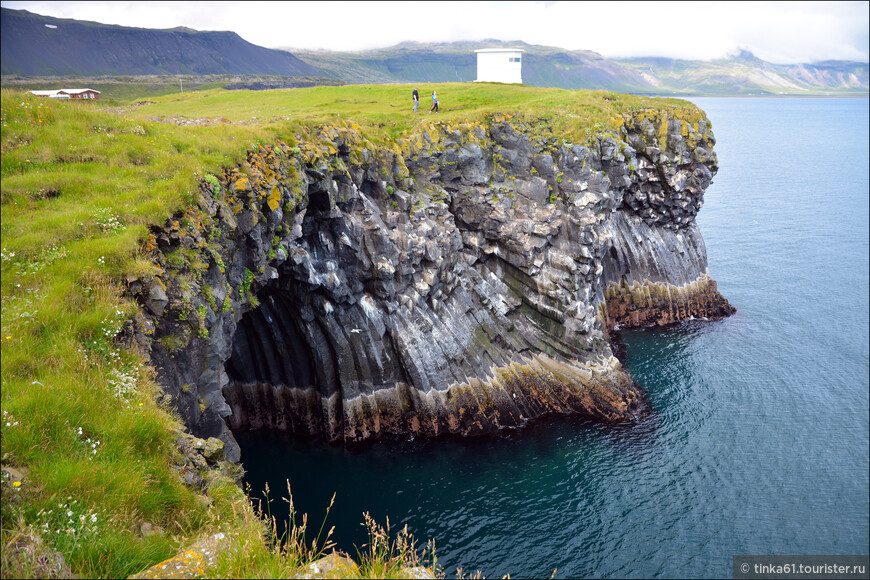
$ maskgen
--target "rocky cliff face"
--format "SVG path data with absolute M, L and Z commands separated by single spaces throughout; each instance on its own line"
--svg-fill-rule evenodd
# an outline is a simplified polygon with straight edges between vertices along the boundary
M 602 135 L 590 147 L 539 137 L 530 124 L 516 118 L 495 115 L 482 124 L 425 123 L 420 132 L 383 147 L 365 140 L 353 124 L 331 125 L 251 153 L 243 166 L 203 182 L 198 205 L 153 234 L 150 244 L 162 274 L 129 283 L 143 307 L 134 332 L 157 369 L 160 380 L 196 436 L 223 438 L 229 459 L 238 460 L 238 449 L 228 429 L 275 428 L 347 442 L 394 435 L 478 434 L 520 425 L 548 413 L 581 413 L 609 421 L 627 420 L 644 410 L 644 396 L 613 355 L 607 338 L 614 325 L 666 324 L 690 317 L 720 318 L 734 311 L 708 277 L 704 245 L 694 219 L 717 166 L 709 124 L 699 110 L 674 109 L 666 111 L 637 111 L 627 118 L 619 134 Z

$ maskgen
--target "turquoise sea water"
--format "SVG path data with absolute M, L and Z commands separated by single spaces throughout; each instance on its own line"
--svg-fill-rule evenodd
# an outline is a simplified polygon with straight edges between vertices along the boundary
M 338 546 L 350 553 L 367 541 L 361 513 L 368 512 L 382 524 L 388 516 L 394 532 L 404 524 L 419 539 L 435 538 L 439 563 L 451 577 L 459 567 L 494 577 L 555 577 L 731 577 L 733 554 L 866 554 L 870 542 L 868 492 L 868 393 L 870 389 L 868 241 L 868 99 L 697 98 L 713 124 L 720 167 L 698 219 L 707 246 L 710 273 L 738 313 L 726 320 L 710 323 L 693 321 L 670 328 L 623 332 L 632 377 L 647 390 L 656 413 L 639 425 L 615 428 L 577 419 L 549 420 L 503 437 L 413 443 L 402 449 L 379 444 L 357 452 L 263 432 L 237 434 L 253 495 L 258 495 L 268 480 L 273 499 L 285 495 L 288 478 L 297 509 L 308 513 L 316 533 L 333 492 L 338 494 L 325 528 L 336 525 Z M 286 503 L 275 501 L 271 513 L 286 516 Z

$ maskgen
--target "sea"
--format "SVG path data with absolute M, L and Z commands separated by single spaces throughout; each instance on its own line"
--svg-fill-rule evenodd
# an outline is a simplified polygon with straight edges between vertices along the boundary
M 279 521 L 288 518 L 288 485 L 298 519 L 307 512 L 308 542 L 336 527 L 330 539 L 352 556 L 365 552 L 368 539 L 363 513 L 389 529 L 393 537 L 406 526 L 421 548 L 434 539 L 436 562 L 448 577 L 480 573 L 487 578 L 542 578 L 731 578 L 734 555 L 867 555 L 869 542 L 868 397 L 870 390 L 868 280 L 868 191 L 868 98 L 693 98 L 712 122 L 720 168 L 697 219 L 707 247 L 710 275 L 737 313 L 716 322 L 694 320 L 666 328 L 621 331 L 630 374 L 647 392 L 655 412 L 638 424 L 613 427 L 578 418 L 549 419 L 501 436 L 369 446 L 351 450 L 264 431 L 238 434 L 251 499 L 270 497 L 261 504 Z

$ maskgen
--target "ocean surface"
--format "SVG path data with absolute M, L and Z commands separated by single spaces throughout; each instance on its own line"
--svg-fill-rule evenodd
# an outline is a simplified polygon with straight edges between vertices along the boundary
M 434 537 L 438 561 L 449 577 L 478 570 L 488 578 L 565 577 L 732 577 L 732 554 L 867 554 L 869 541 L 868 394 L 870 388 L 868 287 L 868 190 L 868 100 L 804 98 L 696 98 L 712 122 L 720 167 L 698 218 L 707 249 L 710 273 L 724 296 L 739 309 L 733 317 L 717 322 L 691 321 L 671 328 L 621 332 L 632 377 L 649 392 L 655 414 L 631 427 L 604 426 L 580 419 L 547 420 L 506 436 L 409 444 L 406 448 L 377 444 L 356 452 L 261 431 L 238 435 L 252 496 L 260 496 L 268 481 L 273 516 L 286 519 L 288 479 L 297 511 L 309 513 L 309 540 L 316 535 L 334 491 L 337 495 L 324 529 L 335 526 L 338 546 L 352 555 L 367 539 L 362 513 L 366 512 L 396 533 L 404 524 L 423 543 Z

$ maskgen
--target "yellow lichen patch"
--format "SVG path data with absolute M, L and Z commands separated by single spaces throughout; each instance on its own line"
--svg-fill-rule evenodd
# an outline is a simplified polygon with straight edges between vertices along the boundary
M 245 191 L 249 187 L 249 183 L 247 177 L 241 177 L 234 183 L 234 190 L 238 192 Z
M 668 120 L 667 116 L 663 116 L 663 117 L 660 121 L 658 131 L 658 144 L 661 149 L 666 149 L 668 141 L 667 137 L 668 135 Z
M 157 249 L 157 244 L 156 237 L 154 233 L 149 233 L 143 243 L 143 248 L 144 252 L 149 253 L 155 252 Z
M 267 205 L 271 211 L 275 211 L 280 206 L 281 196 L 281 191 L 277 185 L 272 187 L 272 189 L 267 199 Z

